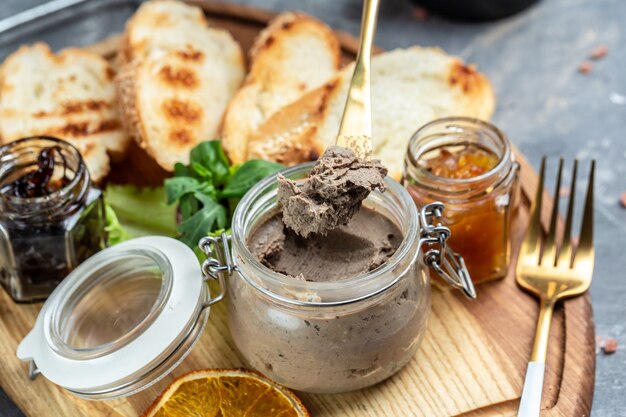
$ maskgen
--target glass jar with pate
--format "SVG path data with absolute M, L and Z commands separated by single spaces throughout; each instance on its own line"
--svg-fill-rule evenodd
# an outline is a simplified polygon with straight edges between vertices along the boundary
M 251 245 L 255 232 L 277 213 L 275 177 L 266 179 L 250 191 L 240 203 L 234 215 L 231 240 L 233 273 L 227 282 L 229 327 L 236 346 L 247 364 L 280 383 L 294 389 L 310 392 L 333 393 L 349 391 L 372 385 L 394 374 L 413 357 L 423 336 L 430 306 L 430 287 L 429 268 L 425 265 L 421 245 L 438 241 L 438 234 L 430 224 L 433 213 L 424 211 L 419 215 L 407 192 L 396 181 L 386 178 L 386 192 L 373 191 L 364 202 L 361 212 L 365 211 L 382 217 L 368 220 L 368 227 L 377 227 L 374 223 L 382 219 L 392 222 L 399 236 L 381 235 L 379 240 L 399 238 L 396 252 L 383 263 L 364 273 L 356 273 L 342 268 L 328 257 L 318 266 L 325 278 L 314 282 L 295 278 L 269 268 L 254 255 Z M 287 169 L 283 175 L 297 181 L 307 178 L 312 164 Z M 465 290 L 472 294 L 471 281 L 463 283 L 454 270 L 450 272 L 456 276 L 458 286 L 466 285 Z M 350 237 L 346 235 L 332 240 L 336 245 L 349 245 Z M 305 249 L 320 257 L 319 246 Z M 300 261 L 299 268 L 310 261 Z M 337 262 L 349 263 L 348 258 Z
M 434 201 L 442 201 L 446 207 L 443 222 L 452 232 L 449 243 L 464 259 L 474 283 L 505 277 L 509 261 L 509 228 L 519 194 L 517 180 L 518 165 L 515 161 L 509 141 L 502 132 L 490 123 L 470 118 L 455 117 L 436 120 L 420 128 L 411 139 L 406 157 L 403 183 L 419 207 Z
M 15 301 L 27 302 L 45 299 L 68 273 L 91 255 L 104 248 L 106 238 L 104 208 L 102 193 L 91 185 L 90 177 L 79 151 L 67 142 L 49 137 L 33 137 L 15 141 L 0 147 L 0 282 Z

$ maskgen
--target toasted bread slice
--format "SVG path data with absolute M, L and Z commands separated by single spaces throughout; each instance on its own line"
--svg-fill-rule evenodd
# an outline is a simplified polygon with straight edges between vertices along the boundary
M 404 158 L 408 143 L 413 133 L 424 124 L 438 118 L 450 116 L 466 116 L 489 120 L 495 108 L 495 94 L 487 78 L 475 70 L 473 66 L 467 66 L 459 59 L 448 55 L 438 48 L 413 47 L 405 50 L 395 50 L 373 57 L 371 79 L 374 158 L 381 159 L 393 178 L 401 178 Z M 314 159 L 324 151 L 326 147 L 335 143 L 353 69 L 352 64 L 342 70 L 335 78 L 282 109 L 271 117 L 249 138 L 247 159 L 259 158 L 273 160 L 290 165 Z
M 225 116 L 222 131 L 222 143 L 232 162 L 237 163 L 245 161 L 249 136 L 266 120 L 278 110 L 296 99 L 306 92 L 319 86 L 330 78 L 338 71 L 340 63 L 340 45 L 332 30 L 320 21 L 302 14 L 285 13 L 276 17 L 265 30 L 259 34 L 251 50 L 251 68 L 243 86 L 237 93 L 229 105 Z
M 245 66 L 241 49 L 228 32 L 208 27 L 200 9 L 173 0 L 146 2 L 128 22 L 124 41 L 123 66 L 118 78 L 118 87 L 128 129 L 141 147 L 164 169 L 171 171 L 177 161 L 187 163 L 190 150 L 201 141 L 215 139 L 227 105 L 243 81 Z
M 39 43 L 31 46 L 24 46 L 7 58 L 0 71 L 0 136 L 4 142 L 35 135 L 49 135 L 69 141 L 82 151 L 93 180 L 97 182 L 105 177 L 109 169 L 109 155 L 115 159 L 122 159 L 131 140 L 123 127 L 119 112 L 114 81 L 115 71 L 101 56 L 90 52 L 73 48 L 62 50 L 55 56 L 47 45 Z
M 194 37 L 199 34 L 197 30 L 203 31 L 209 24 L 200 8 L 187 5 L 179 1 L 171 0 L 153 0 L 142 4 L 127 23 L 118 59 L 121 66 L 136 60 L 140 60 L 173 50 L 184 49 L 187 45 L 192 46 L 203 39 L 193 41 Z

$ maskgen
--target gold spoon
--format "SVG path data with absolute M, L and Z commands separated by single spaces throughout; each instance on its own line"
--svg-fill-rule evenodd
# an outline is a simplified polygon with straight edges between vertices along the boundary
M 372 151 L 372 132 L 371 109 L 370 78 L 370 72 L 371 58 L 378 10 L 379 0 L 364 0 L 359 49 L 357 55 L 354 72 L 350 84 L 346 103 L 340 126 L 339 134 L 335 145 L 352 149 L 361 158 L 370 159 Z

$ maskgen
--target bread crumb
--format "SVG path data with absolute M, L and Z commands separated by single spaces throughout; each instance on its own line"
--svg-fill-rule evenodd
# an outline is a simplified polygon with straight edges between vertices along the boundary
M 590 62 L 586 61 L 583 61 L 579 66 L 579 71 L 580 73 L 585 75 L 590 73 L 592 71 L 593 67 L 593 66 Z
M 589 56 L 590 59 L 594 60 L 598 60 L 602 59 L 607 55 L 609 50 L 607 45 L 599 45 L 592 49 L 592 50 Z
M 604 341 L 604 346 L 602 346 L 602 349 L 605 354 L 611 354 L 616 352 L 618 347 L 617 339 L 613 338 L 609 338 Z
M 414 17 L 418 20 L 423 21 L 427 20 L 429 16 L 429 14 L 428 10 L 422 7 L 417 6 L 413 8 L 413 12 L 412 13 Z

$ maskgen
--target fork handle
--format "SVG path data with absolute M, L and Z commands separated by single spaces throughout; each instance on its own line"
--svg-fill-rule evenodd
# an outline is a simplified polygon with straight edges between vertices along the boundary
M 545 362 L 534 362 L 532 361 L 528 363 L 521 401 L 517 416 L 520 417 L 538 417 L 540 414 L 540 407 L 541 401 L 545 367 Z
M 556 300 L 547 298 L 542 298 L 540 304 L 540 308 L 538 321 L 533 348 L 531 355 L 531 359 L 528 365 L 518 414 L 518 417 L 539 417 L 541 401 L 547 350 L 551 321 L 554 307 Z

